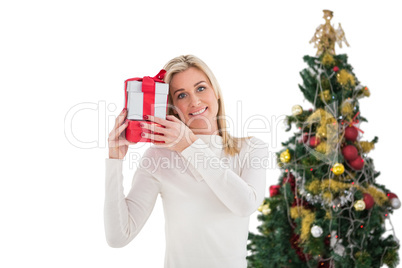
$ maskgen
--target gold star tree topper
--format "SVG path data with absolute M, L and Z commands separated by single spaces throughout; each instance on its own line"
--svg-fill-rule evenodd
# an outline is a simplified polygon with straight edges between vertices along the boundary
M 309 43 L 314 43 L 314 48 L 318 48 L 317 55 L 321 55 L 322 53 L 326 52 L 330 54 L 335 55 L 335 43 L 336 41 L 341 49 L 342 47 L 342 42 L 346 42 L 345 43 L 348 47 L 349 45 L 346 39 L 345 34 L 339 22 L 339 28 L 336 30 L 331 26 L 330 21 L 333 16 L 333 12 L 329 10 L 323 10 L 324 14 L 323 18 L 324 18 L 326 22 L 317 27 L 316 31 L 313 37 Z

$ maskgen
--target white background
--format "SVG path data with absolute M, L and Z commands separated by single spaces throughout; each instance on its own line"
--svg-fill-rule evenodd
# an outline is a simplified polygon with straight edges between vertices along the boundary
M 341 23 L 351 48 L 336 49 L 337 53 L 347 53 L 358 79 L 370 88 L 372 96 L 361 100 L 361 114 L 370 121 L 360 126 L 365 132 L 362 140 L 370 140 L 378 136 L 379 142 L 370 154 L 377 168 L 382 174 L 377 180 L 402 197 L 399 154 L 401 150 L 399 126 L 401 115 L 400 97 L 401 31 L 400 9 L 396 7 L 397 1 L 269 1 L 265 0 L 233 1 L 47 1 L 3 1 L 0 6 L 0 61 L 2 162 L 0 188 L 0 204 L 1 210 L 0 233 L 1 267 L 26 267 L 36 265 L 43 267 L 162 267 L 164 255 L 164 222 L 160 198 L 145 227 L 134 241 L 125 248 L 113 249 L 106 245 L 103 226 L 104 160 L 107 156 L 107 135 L 114 122 L 114 118 L 124 106 L 123 81 L 134 76 L 155 75 L 169 59 L 182 54 L 193 54 L 204 60 L 214 72 L 221 85 L 228 116 L 239 116 L 232 133 L 239 136 L 247 118 L 254 115 L 265 116 L 270 123 L 259 133 L 250 133 L 269 143 L 272 156 L 281 149 L 280 142 L 286 141 L 293 132 L 286 133 L 280 118 L 291 113 L 292 105 L 299 104 L 306 109 L 311 107 L 297 87 L 301 80 L 299 73 L 306 65 L 301 58 L 305 55 L 315 55 L 315 50 L 309 42 L 319 24 L 324 23 L 322 9 L 334 10 L 333 24 Z M 267 174 L 267 186 L 278 183 L 279 170 L 273 162 Z M 392 218 L 398 238 L 402 237 L 402 210 L 396 210 Z M 125 159 L 125 186 L 129 187 L 135 169 L 129 166 L 130 161 Z M 128 151 L 132 157 L 144 151 L 147 145 L 138 145 Z M 251 216 L 250 230 L 255 231 L 258 224 L 256 213 Z

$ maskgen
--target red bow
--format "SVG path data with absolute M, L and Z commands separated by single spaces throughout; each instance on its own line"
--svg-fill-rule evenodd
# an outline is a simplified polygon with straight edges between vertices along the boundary
M 362 133 L 364 133 L 364 131 L 363 131 L 359 128 L 355 126 L 355 125 L 359 123 L 359 120 L 355 118 L 359 115 L 360 112 L 357 112 L 355 116 L 353 117 L 352 122 L 347 121 L 345 120 L 349 125 L 351 127 L 353 126 L 354 127 L 359 131 Z
M 135 78 L 127 79 L 125 82 L 125 108 L 127 108 L 127 82 L 130 81 L 142 81 L 142 91 L 145 93 L 152 93 L 144 95 L 144 104 L 145 102 L 143 114 L 146 115 L 154 115 L 153 110 L 150 110 L 151 105 L 154 103 L 155 83 L 155 82 L 164 83 L 163 79 L 166 73 L 166 70 L 162 69 L 156 76 L 152 77 L 146 76 L 142 78 Z

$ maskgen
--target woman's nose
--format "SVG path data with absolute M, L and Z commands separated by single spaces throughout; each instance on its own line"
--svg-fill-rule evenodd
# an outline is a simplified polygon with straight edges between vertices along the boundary
M 200 104 L 200 100 L 196 95 L 192 95 L 194 96 L 191 96 L 191 106 L 198 106 L 199 102 Z

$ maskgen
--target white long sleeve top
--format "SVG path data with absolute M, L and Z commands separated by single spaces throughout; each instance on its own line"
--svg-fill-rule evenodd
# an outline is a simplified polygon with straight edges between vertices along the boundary
M 224 154 L 222 139 L 219 135 L 197 135 L 198 139 L 191 145 L 180 153 L 154 146 L 146 150 L 134 175 L 131 189 L 125 197 L 123 188 L 122 159 L 106 159 L 106 184 L 104 214 L 106 240 L 111 247 L 122 247 L 128 244 L 141 230 L 151 213 L 159 193 L 162 199 L 165 219 L 166 248 L 165 257 L 165 268 L 244 268 L 248 266 L 246 261 L 249 217 L 263 201 L 266 183 L 266 168 L 268 161 L 268 145 L 254 137 L 242 141 L 240 154 L 232 157 Z

